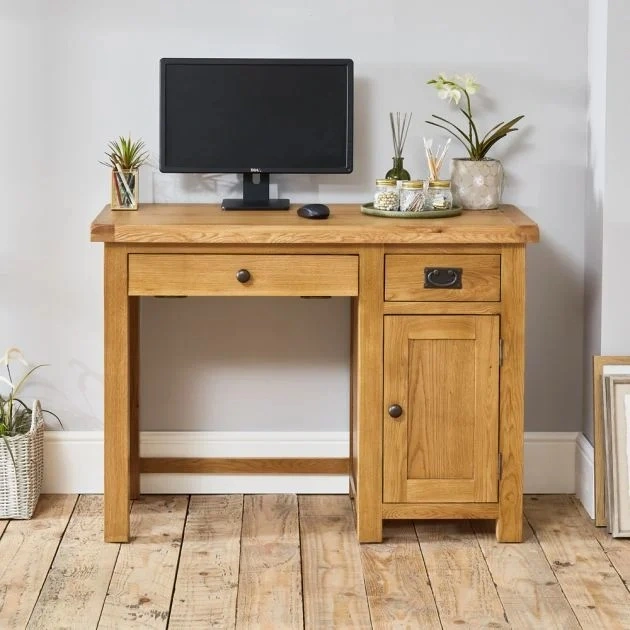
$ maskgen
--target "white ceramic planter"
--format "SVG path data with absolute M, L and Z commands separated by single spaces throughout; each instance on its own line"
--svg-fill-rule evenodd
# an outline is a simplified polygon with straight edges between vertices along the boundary
M 496 208 L 500 205 L 503 182 L 503 168 L 500 161 L 492 159 L 486 159 L 477 161 L 466 158 L 454 158 L 451 162 L 451 182 L 454 205 L 473 210 Z

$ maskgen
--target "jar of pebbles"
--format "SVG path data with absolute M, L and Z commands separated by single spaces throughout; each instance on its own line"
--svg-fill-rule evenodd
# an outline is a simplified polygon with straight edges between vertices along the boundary
M 397 186 L 397 181 L 393 179 L 376 179 L 376 190 L 374 196 L 374 208 L 378 210 L 395 211 L 399 211 L 399 194 Z
M 434 180 L 429 181 L 425 205 L 425 210 L 447 210 L 452 208 L 453 200 L 451 189 L 451 184 L 450 180 Z
M 421 180 L 411 180 L 401 182 L 400 199 L 400 210 L 403 212 L 419 212 L 424 210 L 425 200 L 424 182 Z

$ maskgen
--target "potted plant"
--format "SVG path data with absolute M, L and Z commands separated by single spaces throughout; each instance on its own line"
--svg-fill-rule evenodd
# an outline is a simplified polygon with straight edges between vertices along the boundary
M 26 519 L 31 517 L 34 511 L 40 494 L 43 476 L 43 442 L 44 428 L 43 411 L 37 399 L 29 408 L 20 397 L 20 392 L 29 378 L 41 365 L 29 366 L 22 354 L 17 348 L 9 348 L 0 360 L 0 364 L 6 367 L 7 377 L 0 375 L 0 383 L 6 392 L 0 392 L 0 519 Z M 15 381 L 11 366 L 13 361 L 23 365 L 23 374 Z M 54 416 L 60 422 L 58 416 L 47 410 L 43 410 Z
M 451 78 L 441 74 L 436 78 L 426 82 L 437 89 L 439 98 L 446 100 L 459 105 L 461 98 L 465 97 L 464 107 L 459 109 L 465 118 L 463 129 L 441 116 L 431 115 L 441 122 L 425 121 L 449 132 L 465 147 L 468 154 L 468 158 L 454 158 L 451 163 L 451 183 L 454 203 L 468 209 L 488 209 L 497 208 L 500 202 L 503 182 L 503 169 L 500 161 L 486 157 L 489 151 L 499 140 L 518 129 L 515 125 L 525 116 L 520 115 L 507 122 L 501 122 L 494 126 L 482 137 L 479 133 L 473 118 L 471 106 L 471 96 L 477 92 L 480 86 L 471 75 L 455 75 Z
M 129 137 L 120 136 L 117 140 L 109 141 L 108 146 L 109 151 L 104 152 L 109 162 L 100 162 L 111 168 L 111 210 L 136 210 L 138 206 L 138 170 L 148 159 L 149 155 L 145 148 L 144 143 L 141 139 L 134 141 Z

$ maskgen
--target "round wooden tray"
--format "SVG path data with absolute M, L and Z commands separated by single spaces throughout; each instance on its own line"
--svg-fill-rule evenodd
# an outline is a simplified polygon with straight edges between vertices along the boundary
M 374 216 L 390 218 L 411 219 L 418 219 L 441 218 L 457 216 L 461 214 L 463 208 L 456 206 L 446 210 L 433 210 L 417 212 L 390 211 L 375 209 L 372 201 L 361 205 L 361 211 L 362 213 Z

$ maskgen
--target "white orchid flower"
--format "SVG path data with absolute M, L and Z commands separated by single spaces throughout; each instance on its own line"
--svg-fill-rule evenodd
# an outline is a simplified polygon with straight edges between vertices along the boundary
M 457 87 L 453 85 L 444 85 L 444 87 L 438 90 L 438 97 L 443 100 L 447 99 L 451 102 L 453 102 L 458 105 L 462 95 L 461 90 Z
M 473 75 L 469 74 L 463 75 L 454 75 L 453 81 L 459 85 L 470 95 L 474 94 L 479 90 L 479 85 Z
M 2 358 L 0 360 L 0 364 L 9 365 L 10 360 L 14 359 L 20 362 L 25 366 L 29 365 L 25 359 L 21 351 L 16 347 L 9 347 L 6 351 Z

